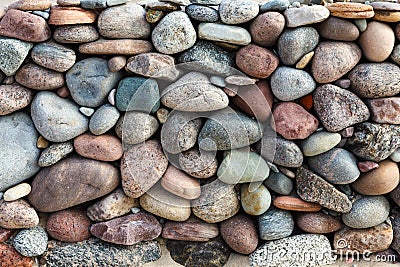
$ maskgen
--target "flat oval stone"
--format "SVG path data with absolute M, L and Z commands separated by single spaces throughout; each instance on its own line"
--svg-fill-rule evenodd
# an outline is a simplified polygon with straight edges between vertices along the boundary
M 256 249 L 258 244 L 258 240 L 257 231 L 255 226 L 250 217 L 240 214 L 228 219 L 220 224 L 220 228 L 221 236 L 230 247 L 235 251 L 242 254 L 248 254 L 252 252 Z
M 54 30 L 53 35 L 54 40 L 60 43 L 82 43 L 91 42 L 96 40 L 99 39 L 99 34 L 94 26 L 90 25 L 87 25 L 82 24 L 78 25 L 74 25 L 62 26 L 58 27 Z
M 254 184 L 255 190 L 252 184 L 243 184 L 241 187 L 241 204 L 245 212 L 250 215 L 258 215 L 262 214 L 268 210 L 271 204 L 271 196 L 267 188 L 261 183 L 258 187 Z
M 130 197 L 136 198 L 142 195 L 146 192 L 160 179 L 167 169 L 168 161 L 162 150 L 161 144 L 155 140 L 150 140 L 140 144 L 132 146 L 125 151 L 121 161 L 121 165 L 120 167 L 121 171 L 122 187 L 126 195 Z
M 105 133 L 109 130 L 113 128 L 117 122 L 120 116 L 120 114 L 118 110 L 113 106 L 109 104 L 106 104 L 97 109 L 91 117 L 89 123 L 89 128 L 90 132 L 96 135 L 100 135 Z
M 2 62 L 0 62 L 0 67 L 1 71 L 8 76 L 13 76 L 20 67 L 24 61 L 33 45 L 31 43 L 12 38 L 0 37 L 0 56 L 5 60 Z
M 67 47 L 55 43 L 48 42 L 44 43 L 36 44 L 33 48 L 31 53 L 31 57 L 35 63 L 43 67 L 56 71 L 60 72 L 64 72 L 71 68 L 75 64 L 76 58 L 75 51 Z
M 54 142 L 65 142 L 87 131 L 88 129 L 88 121 L 87 117 L 80 113 L 78 106 L 70 100 L 58 97 L 55 93 L 43 91 L 38 93 L 34 99 L 31 106 L 31 116 L 36 128 L 40 133 L 44 137 L 48 140 Z
M 175 222 L 169 221 L 164 224 L 162 233 L 162 237 L 166 239 L 175 240 L 189 241 L 204 242 L 208 241 L 213 238 L 217 237 L 219 234 L 219 230 L 217 224 L 211 224 L 195 220 L 191 221 L 190 220 L 186 222 Z
M 371 118 L 374 122 L 383 123 L 396 124 L 400 124 L 400 115 L 399 111 L 400 105 L 400 98 L 396 97 L 388 97 L 390 98 L 367 99 L 366 102 L 372 114 Z
M 142 143 L 151 137 L 157 130 L 159 126 L 157 119 L 154 117 L 145 113 L 133 111 L 125 113 L 125 116 L 120 118 L 117 124 L 115 129 L 117 136 L 121 139 L 123 143 L 133 145 Z
M 286 27 L 297 27 L 305 25 L 317 23 L 326 20 L 329 16 L 330 12 L 325 6 L 319 5 L 314 5 L 312 6 L 303 6 L 299 8 L 292 8 L 286 9 L 283 13 L 286 19 Z
M 28 63 L 19 69 L 15 76 L 16 81 L 20 84 L 31 89 L 40 90 L 49 90 L 56 89 L 63 86 L 65 83 L 64 75 L 61 73 L 47 69 L 32 63 Z
M 331 84 L 326 84 L 317 88 L 313 94 L 314 108 L 321 122 L 326 129 L 331 132 L 337 132 L 355 124 L 368 120 L 370 113 L 364 102 L 353 93 L 347 90 Z
M 141 77 L 128 77 L 121 80 L 118 85 L 117 91 L 115 96 L 116 106 L 120 111 L 141 111 L 145 113 L 155 113 L 160 106 L 160 96 L 158 84 L 156 80 L 152 79 L 148 79 Z
M 125 195 L 122 189 L 119 188 L 114 191 L 100 200 L 88 207 L 86 213 L 90 220 L 97 222 L 102 221 L 106 221 L 129 213 L 132 208 L 139 207 L 139 200 L 136 198 L 132 198 Z
M 379 252 L 388 249 L 392 242 L 396 242 L 393 235 L 394 230 L 390 223 L 385 222 L 371 228 L 363 229 L 355 229 L 346 227 L 343 229 L 335 233 L 333 242 L 333 246 L 337 253 L 344 255 L 347 253 L 359 253 L 361 254 Z M 344 244 L 347 246 L 342 246 Z
M 8 189 L 4 192 L 3 199 L 6 201 L 14 201 L 24 197 L 28 195 L 31 191 L 31 186 L 27 183 L 22 183 Z
M 303 56 L 312 51 L 318 45 L 319 39 L 319 35 L 317 31 L 312 27 L 298 27 L 300 28 L 291 29 L 289 28 L 285 29 L 279 38 L 278 43 L 278 54 L 281 61 L 286 65 L 293 65 L 297 63 Z
M 175 67 L 175 60 L 173 57 L 159 53 L 156 53 L 143 53 L 129 58 L 126 65 L 126 70 L 141 75 L 145 77 L 158 78 L 171 80 L 175 80 L 178 75 L 178 71 Z
M 50 16 L 48 22 L 48 23 L 52 25 L 66 25 L 83 24 L 87 24 L 94 23 L 97 17 L 97 13 L 91 10 L 87 10 L 79 7 L 71 7 L 55 6 L 51 8 Z
M 218 21 L 220 17 L 218 12 L 219 11 L 211 7 L 195 4 L 191 4 L 185 8 L 185 12 L 187 13 L 190 18 L 201 22 L 214 22 Z
M 201 219 L 206 222 L 211 223 L 215 223 L 223 221 L 235 215 L 239 211 L 240 207 L 240 203 L 234 186 L 226 184 L 218 180 L 215 180 L 209 184 L 203 185 L 201 194 L 199 198 L 195 200 L 191 201 L 192 211 L 195 216 Z
M 80 242 L 89 238 L 91 234 L 89 230 L 91 223 L 90 219 L 85 214 L 84 210 L 78 209 L 68 209 L 52 213 L 48 218 L 46 222 L 46 230 L 51 237 L 58 240 L 65 242 Z
M 318 27 L 318 31 L 322 37 L 327 39 L 339 41 L 356 41 L 360 34 L 357 26 L 349 21 L 342 19 L 334 17 L 330 17 L 321 23 Z
M 251 44 L 242 48 L 237 52 L 236 57 L 236 63 L 240 70 L 250 76 L 257 78 L 266 78 L 270 76 L 275 70 L 278 66 L 279 60 L 274 53 L 267 49 L 253 44 Z
M 311 135 L 306 139 L 301 142 L 301 148 L 305 156 L 309 157 L 318 155 L 326 152 L 330 150 L 340 143 L 341 139 L 341 135 L 338 133 L 332 133 L 324 131 L 319 131 Z
M 41 10 L 45 10 L 51 7 L 52 3 L 51 1 L 47 0 L 38 0 L 30 1 L 24 0 L 20 0 L 10 4 L 8 7 L 10 9 L 16 9 L 26 11 Z
M 222 24 L 214 23 L 206 23 L 204 22 L 199 24 L 197 34 L 198 32 L 198 38 L 205 40 L 221 42 L 226 43 L 240 45 L 248 45 L 251 41 L 251 36 L 249 32 L 244 28 L 236 26 Z
M 42 255 L 45 251 L 47 247 L 48 237 L 46 231 L 41 227 L 37 226 L 32 228 L 27 229 L 23 229 L 16 234 L 13 239 L 13 246 L 21 255 L 29 257 L 37 256 Z
M 264 47 L 272 47 L 276 44 L 279 37 L 284 29 L 285 25 L 285 18 L 281 13 L 277 12 L 267 12 L 258 16 L 257 16 L 251 24 L 249 28 L 252 38 L 254 43 Z
M 327 152 L 308 158 L 308 164 L 311 169 L 331 183 L 336 184 L 348 184 L 353 182 L 359 177 L 360 173 L 357 166 L 357 160 L 351 153 L 346 150 L 339 148 L 333 148 Z
M 150 35 L 150 25 L 145 19 L 145 9 L 141 6 L 137 4 L 131 4 L 127 5 L 121 5 L 107 8 L 101 12 L 98 18 L 97 24 L 99 32 L 103 37 L 110 38 L 120 38 L 143 39 L 147 39 Z
M 352 208 L 349 212 L 342 215 L 342 219 L 344 223 L 348 226 L 352 228 L 367 228 L 376 226 L 382 223 L 387 219 L 389 214 L 390 204 L 384 196 L 380 195 L 378 196 L 364 196 L 353 202 Z
M 331 17 L 332 16 L 343 18 L 350 18 L 355 19 L 370 18 L 374 16 L 374 13 L 373 8 L 371 5 L 367 5 L 362 3 L 346 2 L 347 3 L 341 2 L 337 2 L 326 6 L 327 7 L 331 13 Z
M 84 134 L 79 136 L 74 139 L 74 147 L 76 152 L 80 155 L 84 157 L 102 161 L 115 161 L 122 157 L 123 149 L 121 141 L 116 137 L 112 135 L 101 135 L 97 136 L 90 134 Z
M 294 186 L 292 180 L 284 174 L 280 172 L 278 173 L 274 172 L 270 172 L 269 178 L 265 180 L 264 183 L 269 189 L 281 195 L 289 195 L 292 191 Z
M 169 192 L 162 188 L 161 184 L 157 184 L 149 190 L 143 195 L 140 198 L 140 206 L 145 210 L 153 214 L 169 220 L 176 221 L 184 221 L 188 220 L 191 214 L 190 201 L 186 199 L 180 197 Z
M 16 111 L 24 108 L 30 104 L 32 100 L 34 95 L 33 91 L 18 84 L 15 83 L 10 85 L 0 85 L 0 115 L 6 115 Z
M 370 98 L 377 98 L 393 96 L 400 92 L 400 68 L 394 64 L 390 63 L 364 63 L 358 65 L 350 72 L 348 76 L 351 81 L 351 90 L 355 93 L 361 97 Z
M 316 212 L 322 209 L 322 208 L 319 204 L 305 201 L 298 197 L 290 196 L 278 196 L 272 202 L 275 207 L 279 209 L 293 211 L 315 212 Z
M 348 196 L 341 192 L 328 182 L 322 178 L 312 172 L 308 170 L 301 166 L 297 171 L 296 175 L 297 193 L 300 197 L 302 199 L 310 202 L 317 203 L 322 206 L 331 210 L 342 213 L 349 212 L 352 206 L 352 202 L 349 200 Z
M 367 30 L 361 33 L 359 41 L 360 46 L 366 59 L 372 62 L 382 62 L 386 60 L 390 55 L 394 47 L 395 40 L 395 36 L 392 28 L 388 25 L 381 22 L 373 21 L 368 24 Z
M 30 206 L 28 202 L 22 199 L 10 202 L 7 202 L 2 199 L 0 201 L 0 227 L 11 229 L 30 228 L 36 226 L 39 222 L 39 218 L 37 213 L 34 208 Z
M 267 164 L 263 158 L 256 153 L 249 151 L 249 147 L 245 147 L 241 149 L 231 150 L 227 152 L 225 157 L 221 163 L 218 169 L 217 175 L 220 180 L 228 184 L 244 183 L 253 182 L 258 182 L 263 181 L 268 178 L 269 172 L 269 168 Z
M 16 251 L 12 245 L 6 244 L 0 244 L 0 259 L 5 267 L 21 266 L 32 267 L 36 264 L 34 258 L 32 257 L 27 257 L 23 256 L 18 252 Z
M 315 53 L 313 58 L 311 71 L 313 76 L 317 83 L 329 83 L 334 81 L 340 78 L 344 75 L 349 71 L 354 68 L 361 58 L 362 53 L 356 44 L 352 43 L 339 42 L 333 41 L 326 41 L 320 43 L 315 50 Z
M 228 106 L 229 99 L 222 90 L 211 84 L 207 76 L 198 72 L 190 72 L 164 89 L 161 96 L 161 103 L 167 107 L 175 110 L 191 112 L 199 112 L 212 111 L 222 109 Z
M 291 4 L 289 0 L 273 0 L 262 4 L 260 7 L 260 12 L 263 13 L 269 11 L 285 11 L 290 5 Z
M 129 39 L 125 39 L 107 40 L 103 39 L 92 42 L 79 45 L 79 52 L 83 54 L 106 55 L 135 55 L 152 51 L 153 47 L 149 41 L 141 40 Z
M 38 138 L 38 134 L 30 117 L 22 112 L 17 112 L 9 115 L 0 116 L 0 134 L 2 138 L 0 142 L 0 191 L 3 191 L 10 187 L 19 183 L 33 176 L 40 169 L 37 163 L 37 159 L 41 151 L 36 147 L 36 142 Z
M 317 87 L 311 75 L 305 71 L 287 67 L 278 67 L 271 77 L 271 88 L 273 93 L 275 97 L 282 101 L 291 101 L 297 99 L 306 95 L 312 92 Z
M 161 184 L 163 188 L 172 193 L 180 197 L 187 199 L 195 199 L 199 197 L 201 192 L 200 184 L 198 180 L 191 177 L 178 169 L 171 164 L 167 169 L 163 176 L 161 180 Z
M 32 183 L 32 191 L 28 198 L 31 204 L 38 210 L 44 212 L 53 212 L 72 207 L 99 197 L 106 195 L 117 187 L 119 183 L 119 171 L 112 164 L 74 156 L 60 161 L 48 168 L 42 169 L 36 176 Z
M 222 22 L 226 24 L 239 24 L 247 22 L 251 20 L 257 16 L 259 12 L 259 7 L 257 3 L 252 1 L 240 0 L 222 0 L 219 6 L 219 12 Z
M 296 220 L 296 225 L 302 230 L 309 233 L 320 234 L 326 234 L 338 231 L 342 228 L 342 224 L 340 218 L 334 217 L 328 214 L 321 212 L 315 213 L 301 213 L 297 215 Z
M 379 163 L 379 167 L 366 173 L 361 174 L 359 178 L 352 184 L 353 189 L 362 194 L 367 195 L 383 195 L 388 193 L 392 191 L 396 188 L 399 183 L 399 169 L 397 164 L 389 160 L 385 160 Z
M 142 241 L 147 241 L 152 240 L 158 237 L 161 233 L 162 227 L 155 217 L 151 214 L 140 212 L 141 213 L 132 214 L 110 220 L 110 221 L 95 223 L 90 228 L 91 233 L 95 236 L 103 240 L 114 244 L 127 245 L 133 245 L 138 243 Z
M 197 178 L 209 178 L 216 174 L 218 166 L 218 163 L 215 157 L 215 153 L 211 151 L 210 152 L 201 150 L 197 148 L 192 148 L 179 154 L 179 165 L 181 169 L 191 176 Z
M 194 45 L 196 41 L 196 32 L 187 14 L 179 11 L 175 11 L 168 14 L 160 21 L 154 29 L 152 33 L 152 42 L 156 50 L 161 53 L 168 54 L 175 54 L 183 51 L 188 49 Z
M 98 107 L 106 101 L 109 92 L 114 88 L 121 77 L 119 73 L 114 73 L 109 70 L 107 60 L 99 58 L 94 57 L 90 58 L 84 59 L 75 64 L 66 74 L 66 81 L 72 97 L 77 104 L 87 107 Z
M 275 129 L 277 133 L 281 134 L 285 138 L 290 140 L 297 139 L 305 139 L 317 130 L 318 125 L 318 121 L 313 115 L 308 112 L 301 106 L 293 102 L 285 102 L 277 105 L 273 111 L 274 121 L 271 121 L 271 126 Z
M 175 154 L 185 151 L 195 146 L 202 124 L 201 118 L 197 118 L 189 113 L 176 111 L 178 112 L 171 112 L 168 117 L 161 130 L 161 141 L 163 148 L 170 153 Z
M 49 27 L 44 19 L 40 17 L 27 12 L 22 11 L 14 9 L 9 9 L 1 20 L 0 25 L 0 35 L 18 39 L 23 41 L 32 42 L 41 42 L 45 41 L 51 37 L 51 32 Z
M 270 208 L 268 211 L 257 217 L 259 237 L 263 240 L 274 240 L 284 238 L 292 234 L 294 227 L 294 221 L 292 216 L 289 211 L 282 210 L 274 208 Z
M 47 167 L 56 163 L 62 159 L 66 157 L 74 151 L 74 147 L 73 146 L 72 141 L 68 142 L 56 143 L 49 146 L 49 147 L 42 151 L 38 160 L 38 165 L 41 167 Z

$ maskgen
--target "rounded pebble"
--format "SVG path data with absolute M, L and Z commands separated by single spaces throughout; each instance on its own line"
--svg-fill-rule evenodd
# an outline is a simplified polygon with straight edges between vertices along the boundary
M 13 239 L 13 245 L 16 250 L 24 256 L 30 257 L 42 255 L 47 248 L 48 237 L 46 231 L 41 227 L 36 227 L 28 229 L 24 229 L 17 233 L 17 234 Z

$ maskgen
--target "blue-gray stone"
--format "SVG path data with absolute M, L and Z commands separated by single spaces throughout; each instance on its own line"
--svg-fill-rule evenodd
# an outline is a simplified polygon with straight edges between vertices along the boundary
M 109 104 L 106 104 L 97 109 L 90 119 L 89 125 L 89 129 L 92 133 L 96 135 L 100 135 L 105 133 L 113 127 L 115 126 L 120 116 L 120 114 L 118 110 L 113 106 Z
M 37 162 L 40 152 L 36 145 L 38 134 L 30 117 L 24 113 L 19 112 L 4 116 L 0 116 L 0 187 L 0 192 L 27 179 L 34 175 L 40 169 Z
M 290 5 L 290 1 L 288 0 L 273 0 L 271 1 L 270 1 L 261 5 L 260 9 L 260 13 L 263 13 L 269 11 L 282 11 L 286 10 L 289 6 Z
M 258 221 L 259 233 L 260 238 L 264 240 L 274 240 L 283 238 L 288 236 L 292 234 L 294 227 L 294 222 L 293 217 L 289 211 L 282 210 L 275 208 L 271 208 L 266 212 L 258 217 Z
M 80 4 L 82 8 L 86 9 L 90 9 L 105 8 L 107 7 L 107 0 L 80 0 Z
M 17 234 L 13 239 L 13 245 L 16 250 L 22 255 L 27 257 L 31 257 L 38 256 L 44 253 L 47 247 L 48 237 L 46 231 L 40 226 L 33 227 L 35 228 L 24 229 L 17 233 Z
M 194 4 L 190 4 L 192 5 L 187 6 L 185 10 L 189 17 L 195 20 L 203 22 L 215 22 L 219 20 L 219 14 L 217 10 L 211 7 L 200 5 Z
M 279 173 L 271 172 L 268 178 L 269 179 L 266 179 L 264 183 L 268 188 L 277 193 L 281 195 L 288 195 L 292 192 L 293 188 L 293 181 L 288 177 L 280 172 Z
M 97 107 L 101 105 L 106 101 L 108 94 L 118 83 L 121 77 L 121 73 L 117 72 L 111 72 L 108 67 L 108 61 L 104 59 L 93 57 L 78 61 L 66 74 L 66 81 L 72 97 L 77 104 L 87 107 Z

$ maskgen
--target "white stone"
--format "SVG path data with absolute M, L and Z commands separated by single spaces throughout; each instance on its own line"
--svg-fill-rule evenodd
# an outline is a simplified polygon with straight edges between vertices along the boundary
M 198 33 L 199 39 L 222 42 L 240 45 L 248 45 L 251 41 L 251 35 L 246 29 L 236 26 L 227 25 L 215 23 L 201 23 L 198 28 Z
M 4 200 L 7 201 L 12 201 L 17 200 L 26 196 L 31 192 L 31 186 L 27 183 L 23 183 L 19 184 L 6 190 L 3 196 Z

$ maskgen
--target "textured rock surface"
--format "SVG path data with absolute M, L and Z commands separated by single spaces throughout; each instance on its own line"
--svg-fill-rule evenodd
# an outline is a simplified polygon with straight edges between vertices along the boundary
M 266 212 L 258 217 L 258 221 L 259 233 L 260 238 L 264 240 L 275 240 L 287 237 L 293 232 L 294 226 L 294 221 L 292 216 L 290 212 L 288 211 L 272 208 Z

